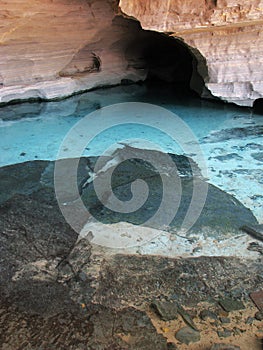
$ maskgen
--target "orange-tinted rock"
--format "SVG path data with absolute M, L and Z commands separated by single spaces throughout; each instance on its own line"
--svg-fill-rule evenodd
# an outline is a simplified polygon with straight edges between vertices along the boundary
M 100 86 L 120 83 L 122 79 L 138 80 L 145 78 L 145 72 L 141 70 L 135 70 L 129 67 L 123 53 L 130 40 L 134 40 L 133 33 L 138 31 L 138 26 L 129 26 L 130 21 L 120 21 L 114 20 L 116 15 L 114 11 L 113 2 L 104 0 L 89 1 L 85 0 L 23 0 L 6 1 L 0 0 L 1 11 L 0 32 L 0 102 L 32 97 L 51 98 L 66 96 L 78 91 Z
M 254 100 L 263 96 L 263 35 L 262 31 L 263 15 L 263 3 L 259 0 L 248 1 L 244 0 L 192 0 L 188 1 L 182 0 L 132 0 L 120 0 L 120 5 L 123 12 L 138 19 L 143 28 L 169 33 L 171 35 L 182 38 L 191 48 L 196 48 L 206 60 L 207 70 L 204 70 L 204 62 L 199 62 L 199 71 L 203 77 L 209 90 L 216 96 L 230 102 L 234 102 L 241 105 L 252 105 Z M 197 59 L 201 58 L 198 53 Z
M 66 96 L 76 92 L 100 86 L 119 84 L 123 79 L 137 81 L 145 78 L 147 74 L 147 67 L 141 59 L 142 45 L 148 42 L 148 37 L 134 20 L 120 20 L 117 0 L 0 0 L 0 103 L 12 100 L 36 97 L 49 99 Z M 197 70 L 214 96 L 243 105 L 252 105 L 254 100 L 263 97 L 263 41 L 262 37 L 263 5 L 261 0 L 244 1 L 228 0 L 120 0 L 120 7 L 123 14 L 139 20 L 143 28 L 164 33 L 183 39 L 198 61 Z M 206 93 L 195 75 L 192 79 L 191 86 L 201 94 Z M 164 75 L 169 75 L 167 70 Z

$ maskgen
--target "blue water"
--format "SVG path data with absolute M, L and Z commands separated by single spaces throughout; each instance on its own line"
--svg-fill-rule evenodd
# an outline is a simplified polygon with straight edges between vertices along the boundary
M 251 110 L 213 101 L 202 100 L 196 97 L 177 94 L 168 86 L 154 86 L 150 88 L 143 85 L 130 85 L 98 90 L 75 96 L 62 101 L 39 103 L 26 103 L 7 106 L 0 108 L 0 145 L 1 153 L 0 166 L 40 159 L 51 160 L 57 159 L 58 152 L 64 138 L 76 123 L 82 120 L 86 115 L 103 107 L 122 102 L 144 102 L 161 106 L 174 113 L 185 123 L 197 139 L 206 160 L 207 173 L 208 181 L 233 195 L 254 212 L 259 221 L 263 223 L 263 176 L 262 172 L 263 158 L 263 116 L 254 114 Z M 113 144 L 128 139 L 139 139 L 137 146 L 144 147 L 144 139 L 151 141 L 167 152 L 178 153 L 186 153 L 172 138 L 158 129 L 132 123 L 111 128 L 99 134 L 85 147 L 84 155 L 100 155 Z M 189 154 L 194 160 L 198 161 L 195 154 Z M 171 123 L 171 131 L 176 127 L 176 123 Z M 75 138 L 86 137 L 80 133 Z M 65 148 L 65 157 L 69 151 Z M 162 125 L 162 120 L 160 120 L 160 130 Z M 60 156 L 64 154 L 62 149 Z

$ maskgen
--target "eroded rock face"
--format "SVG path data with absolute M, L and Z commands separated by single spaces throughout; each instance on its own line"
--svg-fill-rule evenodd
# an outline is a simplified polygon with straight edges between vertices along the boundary
M 97 87 L 144 80 L 148 74 L 152 77 L 171 82 L 175 80 L 180 84 L 189 85 L 192 73 L 192 57 L 188 48 L 179 41 L 156 32 L 144 31 L 138 21 L 126 18 L 120 15 L 116 1 L 110 0 L 85 1 L 81 0 L 71 1 L 55 1 L 48 0 L 36 1 L 32 7 L 30 1 L 26 1 L 22 4 L 10 3 L 3 3 L 3 12 L 0 31 L 0 103 L 18 99 L 38 98 L 49 99 L 67 96 L 77 92 Z
M 127 20 L 119 21 L 115 18 L 114 1 L 99 0 L 95 1 L 76 0 L 72 1 L 64 0 L 49 0 L 39 1 L 7 2 L 1 0 L 0 53 L 0 102 L 5 102 L 16 99 L 23 99 L 37 97 L 49 99 L 69 95 L 75 92 L 88 89 L 93 87 L 117 84 L 123 79 L 137 80 L 144 79 L 145 73 L 144 69 L 136 70 L 129 66 L 124 55 L 126 47 L 140 29 L 138 23 Z
M 253 105 L 253 101 L 263 96 L 262 68 L 263 60 L 262 56 L 263 44 L 262 23 L 263 3 L 259 0 L 255 0 L 250 2 L 233 0 L 229 1 L 221 0 L 204 0 L 196 2 L 195 0 L 188 1 L 180 0 L 163 1 L 159 0 L 120 0 L 120 6 L 123 12 L 138 19 L 144 29 L 149 29 L 169 33 L 174 36 L 181 38 L 191 47 L 199 63 L 198 70 L 205 81 L 207 87 L 213 95 L 227 101 L 249 106 Z M 201 56 L 206 60 L 207 70 Z
M 178 59 L 174 60 L 177 51 L 166 61 L 154 67 L 154 74 L 166 79 L 174 72 L 186 76 L 186 67 L 182 70 L 183 50 L 188 49 L 196 59 L 198 74 L 192 74 L 191 87 L 202 95 L 207 97 L 207 91 L 202 84 L 204 80 L 209 91 L 214 95 L 224 100 L 238 104 L 251 106 L 255 100 L 263 96 L 262 61 L 263 40 L 261 27 L 263 6 L 260 0 L 247 3 L 245 0 L 238 1 L 212 0 L 192 1 L 174 0 L 167 1 L 155 0 L 120 0 L 119 7 L 117 0 L 57 0 L 15 1 L 9 2 L 0 0 L 1 10 L 0 43 L 0 103 L 20 99 L 38 98 L 49 99 L 67 96 L 77 92 L 97 87 L 118 84 L 122 82 L 144 80 L 148 74 L 149 64 L 154 66 L 161 59 L 157 55 L 153 61 L 145 62 L 145 57 L 154 54 L 148 46 L 156 39 L 151 32 L 142 30 L 139 23 L 133 19 L 138 19 L 144 29 L 168 34 L 185 42 L 186 46 L 178 50 Z M 155 48 L 159 50 L 160 45 L 156 43 Z M 167 50 L 160 56 L 167 56 Z M 176 66 L 168 66 L 175 61 Z M 124 14 L 131 18 L 123 19 Z M 178 80 L 180 84 L 182 77 Z

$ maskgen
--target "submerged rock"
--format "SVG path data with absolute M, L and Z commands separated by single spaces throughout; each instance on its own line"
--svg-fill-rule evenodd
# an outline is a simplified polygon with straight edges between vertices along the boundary
M 259 152 L 257 153 L 252 153 L 251 156 L 255 159 L 261 162 L 263 162 L 263 152 Z
M 240 229 L 244 231 L 250 235 L 254 238 L 258 240 L 263 241 L 263 224 L 258 224 L 260 225 L 243 225 Z
M 99 221 L 105 223 L 125 221 L 138 225 L 148 221 L 151 222 L 150 226 L 159 229 L 163 229 L 163 223 L 156 222 L 149 220 L 154 216 L 161 204 L 166 206 L 166 212 L 171 211 L 175 206 L 174 217 L 168 225 L 167 230 L 171 232 L 181 231 L 185 224 L 187 214 L 192 211 L 201 214 L 189 219 L 194 221 L 188 233 L 198 233 L 202 232 L 211 237 L 215 234 L 217 238 L 237 234 L 240 226 L 246 223 L 257 224 L 257 221 L 249 209 L 245 208 L 241 203 L 232 196 L 205 181 L 202 177 L 200 170 L 192 159 L 182 156 L 170 155 L 174 167 L 166 164 L 166 159 L 161 152 L 142 150 L 131 147 L 127 147 L 115 152 L 110 159 L 105 158 L 105 162 L 101 169 L 106 169 L 101 176 L 105 178 L 109 177 L 114 168 L 111 184 L 113 193 L 105 197 L 104 207 L 98 199 L 92 182 L 83 192 L 82 199 L 85 204 L 90 210 L 91 214 Z M 108 209 L 106 203 L 111 203 L 113 195 L 123 202 L 132 200 L 131 185 L 137 179 L 142 179 L 147 183 L 149 191 L 148 198 L 140 208 L 130 213 L 122 213 Z M 175 176 L 174 188 L 170 190 L 171 197 L 174 193 L 177 197 L 178 209 L 173 200 L 169 199 L 170 203 L 162 203 L 164 191 L 162 181 L 170 181 L 171 176 Z M 157 160 L 161 166 L 159 172 L 147 162 L 141 159 Z M 120 160 L 127 155 L 131 158 L 119 164 Z M 194 197 L 198 191 L 200 196 Z M 95 176 L 100 176 L 100 172 Z M 113 168 L 110 164 L 114 164 Z
M 124 203 L 131 199 L 131 184 L 138 179 L 142 179 L 147 183 L 149 190 L 149 195 L 145 203 L 136 211 L 129 213 L 123 213 L 115 212 L 102 205 L 97 196 L 92 181 L 84 188 L 81 198 L 90 213 L 99 221 L 105 223 L 111 223 L 123 221 L 138 225 L 142 224 L 154 216 L 161 204 L 165 206 L 171 217 L 172 213 L 174 218 L 168 221 L 168 225 L 165 229 L 172 233 L 180 231 L 189 211 L 195 213 L 195 221 L 188 233 L 202 233 L 207 236 L 221 238 L 227 237 L 238 234 L 239 227 L 245 225 L 249 226 L 256 225 L 257 221 L 252 212 L 232 196 L 205 181 L 202 177 L 199 168 L 193 160 L 184 156 L 169 155 L 171 164 L 174 164 L 174 168 L 165 164 L 166 155 L 156 151 L 140 150 L 129 146 L 127 149 L 117 150 L 111 158 L 105 157 L 104 164 L 108 164 L 110 160 L 120 158 L 127 153 L 132 158 L 117 165 L 112 177 L 112 193 Z M 0 168 L 1 185 L 0 204 L 16 193 L 27 194 L 44 189 L 43 196 L 54 188 L 53 174 L 54 170 L 54 162 L 34 161 Z M 70 173 L 62 180 L 65 201 L 68 201 L 73 216 L 80 220 L 80 227 L 88 217 L 79 218 L 78 209 L 72 203 L 80 196 L 75 187 L 71 188 L 69 184 L 71 180 Z M 163 192 L 162 178 L 171 181 L 169 173 L 177 179 L 170 194 L 175 197 L 179 208 L 172 209 L 174 201 L 162 203 Z M 81 158 L 78 170 L 78 185 L 88 178 L 86 166 L 88 162 L 93 170 L 97 159 L 97 157 Z M 160 161 L 162 174 L 147 162 L 141 159 L 152 159 Z M 151 227 L 163 230 L 164 214 L 159 221 L 151 221 Z M 66 159 L 58 161 L 63 165 L 66 175 L 72 160 Z M 112 167 L 108 167 L 103 173 L 105 177 L 111 176 Z M 202 191 L 198 197 L 196 192 L 194 203 L 193 200 L 194 191 Z M 105 189 L 106 201 L 110 198 Z M 163 169 L 161 160 L 164 155 L 164 164 Z M 198 200 L 202 197 L 203 203 Z M 191 221 L 192 217 L 187 219 Z
M 209 135 L 205 137 L 201 140 L 205 143 L 213 143 L 243 138 L 250 136 L 259 136 L 263 135 L 263 126 L 246 126 L 248 127 L 223 129 L 224 130 L 214 132 Z

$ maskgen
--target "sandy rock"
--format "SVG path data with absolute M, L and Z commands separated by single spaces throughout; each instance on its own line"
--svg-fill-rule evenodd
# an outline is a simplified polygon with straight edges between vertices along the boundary
M 241 105 L 252 106 L 254 101 L 263 97 L 263 84 L 262 71 L 263 57 L 261 53 L 263 49 L 262 30 L 262 9 L 256 0 L 250 2 L 234 0 L 230 2 L 222 1 L 201 1 L 193 0 L 186 2 L 182 0 L 163 1 L 159 0 L 120 0 L 119 9 L 116 1 L 97 0 L 93 1 L 78 0 L 70 2 L 46 0 L 37 0 L 32 4 L 30 0 L 9 2 L 0 0 L 1 10 L 0 45 L 0 103 L 29 98 L 53 99 L 68 96 L 79 91 L 126 82 L 144 80 L 148 72 L 142 58 L 143 47 L 149 43 L 149 32 L 143 31 L 134 19 L 138 19 L 144 29 L 168 34 L 173 37 L 180 38 L 181 45 L 195 58 L 194 63 L 196 71 L 191 78 L 191 87 L 205 97 L 213 95 L 227 101 Z M 169 72 L 176 67 L 170 67 L 163 72 L 162 67 L 158 67 L 158 75 L 169 79 Z
M 230 2 L 223 1 L 198 1 L 198 6 L 196 1 L 173 0 L 166 2 L 159 0 L 139 0 L 135 1 L 121 0 L 120 5 L 123 12 L 138 19 L 143 28 L 153 30 L 172 33 L 173 36 L 182 38 L 190 47 L 198 62 L 198 70 L 212 94 L 224 100 L 241 105 L 252 106 L 254 100 L 263 97 L 262 65 L 263 61 L 261 53 L 263 47 L 262 32 L 262 8 L 258 5 L 258 1 L 247 2 L 234 0 Z
M 146 76 L 144 70 L 135 70 L 129 66 L 124 53 L 131 40 L 135 38 L 139 28 L 138 23 L 132 26 L 128 20 L 119 21 L 113 8 L 113 3 L 109 1 L 99 0 L 91 3 L 84 0 L 80 0 L 71 2 L 67 1 L 38 0 L 33 3 L 28 0 L 22 2 L 18 1 L 8 2 L 0 0 L 2 14 L 0 32 L 0 102 L 7 102 L 11 100 L 35 98 L 50 99 L 67 96 L 79 91 L 86 90 L 96 87 L 118 84 L 124 79 L 134 81 L 142 79 Z

